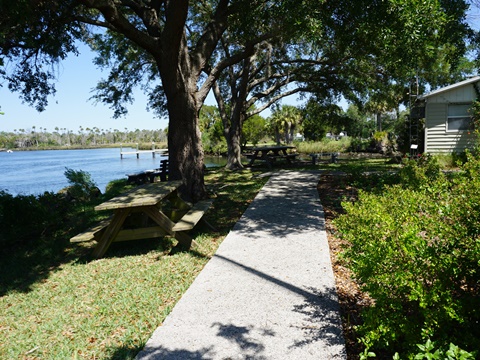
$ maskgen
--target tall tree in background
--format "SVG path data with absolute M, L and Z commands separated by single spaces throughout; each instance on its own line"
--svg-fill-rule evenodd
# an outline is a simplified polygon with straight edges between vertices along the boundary
M 303 27 L 301 32 L 288 31 L 260 42 L 249 57 L 227 68 L 216 81 L 214 88 L 215 94 L 225 128 L 225 135 L 228 145 L 228 167 L 233 168 L 241 167 L 239 142 L 243 121 L 255 113 L 250 110 L 253 104 L 258 112 L 274 104 L 284 97 L 295 93 L 312 94 L 322 103 L 333 102 L 342 94 L 350 100 L 359 103 L 369 100 L 370 105 L 376 104 L 382 111 L 397 107 L 406 94 L 411 79 L 421 70 L 425 74 L 431 74 L 435 60 L 441 58 L 449 72 L 465 49 L 463 41 L 468 32 L 461 13 L 466 10 L 464 1 L 443 2 L 439 4 L 435 1 L 420 2 L 412 1 L 401 2 L 342 1 L 334 2 L 319 2 L 308 13 L 315 14 L 316 22 Z M 216 56 L 226 56 L 242 43 L 225 31 Z M 425 79 L 432 84 L 438 82 L 438 77 L 430 76 Z
M 347 117 L 339 106 L 328 101 L 322 101 L 322 99 L 311 98 L 302 109 L 303 127 L 303 131 L 304 135 L 307 140 L 319 141 L 325 136 L 327 132 L 331 132 L 334 134 L 338 134 L 342 131 L 347 130 L 348 135 L 354 135 L 349 133 L 349 126 L 351 123 L 351 119 Z
M 303 89 L 299 86 L 287 87 L 295 81 L 295 70 L 299 70 L 293 66 L 287 67 L 286 62 L 288 58 L 285 54 L 285 47 L 277 46 L 281 48 L 276 50 L 272 44 L 276 42 L 273 37 L 257 45 L 252 55 L 237 64 L 228 67 L 220 76 L 215 83 L 213 88 L 224 126 L 224 131 L 228 146 L 228 152 L 227 167 L 231 169 L 242 168 L 241 157 L 241 144 L 243 124 L 248 119 L 258 114 L 284 97 L 300 92 Z M 227 41 L 222 41 L 222 54 L 228 54 L 230 50 Z M 278 52 L 282 52 L 284 56 L 279 58 Z
M 283 137 L 283 139 L 286 144 L 290 144 L 293 140 L 296 129 L 300 126 L 302 119 L 302 115 L 300 109 L 294 106 L 290 105 L 283 105 L 275 110 L 269 118 L 268 121 L 271 128 L 274 131 L 277 144 L 280 145 Z

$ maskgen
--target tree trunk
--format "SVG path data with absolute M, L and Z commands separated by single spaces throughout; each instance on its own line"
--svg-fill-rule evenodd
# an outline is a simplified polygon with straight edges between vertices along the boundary
M 280 137 L 280 133 L 279 126 L 277 125 L 275 125 L 275 133 L 276 141 L 277 145 L 280 145 L 281 143 Z
M 168 140 L 169 162 L 169 180 L 183 180 L 184 185 L 180 190 L 182 196 L 185 200 L 196 202 L 206 197 L 206 191 L 204 181 L 204 155 L 198 123 L 198 115 L 195 104 L 189 101 L 192 97 L 185 93 L 184 94 L 175 96 L 175 101 L 169 100 L 169 119 Z
M 225 131 L 228 149 L 227 158 L 227 163 L 226 167 L 231 170 L 235 170 L 242 169 L 243 165 L 241 162 L 241 135 L 242 125 L 243 121 L 241 116 L 234 116 L 235 112 L 233 112 L 230 124 L 227 131 Z
M 179 189 L 183 199 L 189 201 L 196 202 L 207 197 L 204 181 L 204 154 L 199 127 L 199 107 L 196 100 L 197 80 L 189 67 L 188 57 L 185 48 L 178 59 L 173 52 L 167 55 L 159 65 L 164 67 L 160 72 L 166 97 L 169 116 L 168 141 L 169 163 L 169 180 L 183 180 L 183 186 Z M 177 72 L 171 72 L 173 68 L 177 68 Z M 173 67 L 172 62 L 179 65 Z
M 290 134 L 290 128 L 291 124 L 287 122 L 286 124 L 285 122 L 285 130 L 284 128 L 285 134 L 285 143 L 288 144 L 290 143 L 290 138 L 289 140 Z
M 376 113 L 377 131 L 381 132 L 382 130 L 382 122 L 381 113 L 379 112 Z
M 225 105 L 221 91 L 217 81 L 213 87 L 215 97 L 217 102 L 224 127 L 224 134 L 227 144 L 227 163 L 226 168 L 233 170 L 243 169 L 243 165 L 241 162 L 241 139 L 243 123 L 245 119 L 246 104 L 248 91 L 247 92 L 250 71 L 251 57 L 247 57 L 242 63 L 242 75 L 240 83 L 237 88 L 236 81 L 230 81 L 231 95 L 231 111 L 229 116 Z M 253 54 L 253 47 L 252 50 L 252 56 Z

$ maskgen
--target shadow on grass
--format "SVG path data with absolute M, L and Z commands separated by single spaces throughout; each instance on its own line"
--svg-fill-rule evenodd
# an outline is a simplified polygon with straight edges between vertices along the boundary
M 43 239 L 38 239 L 34 245 L 21 245 L 17 247 L 8 249 L 2 249 L 0 256 L 0 297 L 11 291 L 27 292 L 31 290 L 31 286 L 36 283 L 48 278 L 50 272 L 72 259 L 68 257 L 67 244 L 68 240 L 62 239 L 53 239 L 49 240 Z
M 93 206 L 117 195 L 127 188 L 125 181 L 120 181 L 112 186 L 107 193 L 90 205 L 87 216 L 82 212 L 65 214 L 68 218 L 54 221 L 56 230 L 51 230 L 49 234 L 38 234 L 27 242 L 0 248 L 0 297 L 11 291 L 24 292 L 29 292 L 34 284 L 41 282 L 48 278 L 51 273 L 65 264 L 76 262 L 86 263 L 92 260 L 90 255 L 93 249 L 94 243 L 70 244 L 69 238 L 96 222 L 98 214 L 92 211 Z M 217 177 L 210 181 L 209 189 L 212 194 L 217 194 L 212 207 L 206 214 L 206 219 L 220 231 L 214 234 L 217 237 L 225 234 L 230 230 L 247 207 L 256 192 L 264 183 L 260 180 L 251 181 L 251 172 L 241 172 L 235 173 L 218 170 L 211 172 Z M 152 239 L 112 244 L 106 255 L 107 258 L 146 254 L 151 251 L 157 251 L 161 254 L 167 254 L 186 250 L 178 248 L 173 249 L 172 239 L 164 238 Z M 201 232 L 208 232 L 202 225 L 190 232 L 194 238 Z M 200 253 L 190 250 L 196 256 L 206 256 Z
M 135 359 L 136 355 L 142 350 L 144 345 L 139 345 L 137 346 L 126 346 L 115 348 L 114 352 L 113 353 L 109 358 L 109 359 L 114 360 L 131 360 Z
M 0 297 L 12 291 L 21 292 L 30 292 L 34 284 L 47 280 L 51 273 L 69 263 L 80 263 L 84 264 L 96 260 L 90 256 L 96 243 L 70 244 L 69 238 L 64 237 L 39 240 L 34 244 L 27 245 L 4 251 L 0 255 Z M 175 245 L 175 239 L 167 237 L 146 239 L 131 241 L 112 243 L 104 257 L 106 259 L 145 255 L 151 252 L 156 252 L 161 256 L 173 255 L 180 252 L 189 252 L 192 256 L 204 258 L 208 256 L 193 249 L 185 249 Z

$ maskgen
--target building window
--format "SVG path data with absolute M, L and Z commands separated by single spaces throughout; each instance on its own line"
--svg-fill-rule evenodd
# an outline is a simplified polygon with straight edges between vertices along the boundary
M 448 104 L 447 131 L 460 131 L 467 130 L 471 129 L 471 116 L 469 110 L 472 104 Z

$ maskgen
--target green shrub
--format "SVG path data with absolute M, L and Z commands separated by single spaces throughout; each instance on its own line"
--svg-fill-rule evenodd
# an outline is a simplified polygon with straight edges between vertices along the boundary
M 364 323 L 359 329 L 367 348 L 386 349 L 392 353 L 398 351 L 403 355 L 414 356 L 416 349 L 415 344 L 423 343 L 429 338 L 441 344 L 453 343 L 469 351 L 475 350 L 479 339 L 480 301 L 480 222 L 480 162 L 471 156 L 460 174 L 451 180 L 442 175 L 435 160 L 430 158 L 417 162 L 408 160 L 401 172 L 402 185 L 386 186 L 381 194 L 360 191 L 356 204 L 344 203 L 346 214 L 339 217 L 336 223 L 341 234 L 351 245 L 345 249 L 343 256 L 363 290 L 371 296 L 375 303 L 364 312 Z
M 4 191 L 0 191 L 0 227 L 2 230 L 0 233 L 0 246 L 3 248 L 26 243 L 52 234 L 62 227 L 70 211 L 70 207 L 64 196 L 48 192 L 38 196 L 30 195 L 20 195 L 14 196 Z
M 109 182 L 106 187 L 105 194 L 105 198 L 109 199 L 119 195 L 128 190 L 132 189 L 137 186 L 136 185 L 131 183 L 128 183 L 127 179 L 118 179 Z
M 413 189 L 417 189 L 429 186 L 437 180 L 444 178 L 438 159 L 436 157 L 428 155 L 423 155 L 415 159 L 404 159 L 403 166 L 399 172 L 400 180 L 404 187 L 407 187 Z
M 368 150 L 370 146 L 371 142 L 371 140 L 370 139 L 352 138 L 351 141 L 348 151 L 355 152 L 364 152 Z
M 68 191 L 71 196 L 76 200 L 83 202 L 90 201 L 94 197 L 99 195 L 99 190 L 96 184 L 91 177 L 89 173 L 82 170 L 75 170 L 66 168 L 64 174 L 68 181 L 70 185 Z
M 424 345 L 418 344 L 417 346 L 420 351 L 415 356 L 415 360 L 420 360 L 424 359 L 431 360 L 475 360 L 475 352 L 470 353 L 461 349 L 457 346 L 451 343 L 449 345 L 447 349 L 446 347 L 438 348 L 436 347 L 434 341 L 433 343 L 429 338 Z
M 54 235 L 58 231 L 68 231 L 70 226 L 75 227 L 77 223 L 87 222 L 85 211 L 88 202 L 100 193 L 88 172 L 67 169 L 64 174 L 71 185 L 67 191 L 75 200 L 75 202 L 63 193 L 46 192 L 39 195 L 18 195 L 14 196 L 4 191 L 0 191 L 0 247 L 9 247 L 24 244 Z M 83 214 L 79 213 L 78 207 L 83 208 Z

